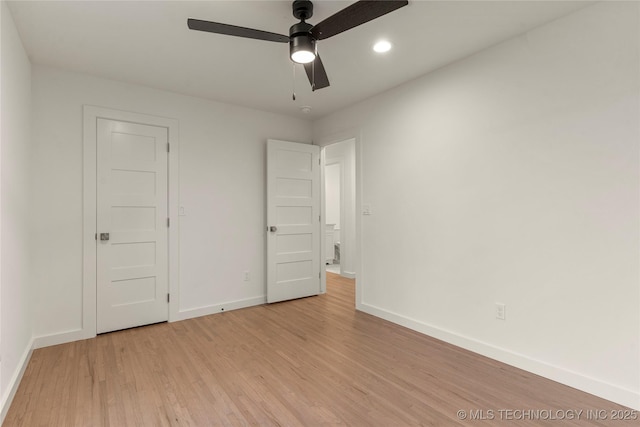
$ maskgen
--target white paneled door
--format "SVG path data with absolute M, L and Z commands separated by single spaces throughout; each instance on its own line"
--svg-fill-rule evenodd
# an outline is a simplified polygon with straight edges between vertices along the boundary
M 97 126 L 97 333 L 101 333 L 159 322 L 168 320 L 168 171 L 168 133 L 167 128 L 98 118 Z
M 280 141 L 269 140 L 267 146 L 267 299 L 269 303 L 315 295 L 320 292 L 320 180 L 319 146 Z

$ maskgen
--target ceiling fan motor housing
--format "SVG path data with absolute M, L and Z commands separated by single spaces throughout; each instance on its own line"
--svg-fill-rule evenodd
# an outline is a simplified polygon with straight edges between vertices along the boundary
M 293 56 L 293 53 L 302 50 L 316 53 L 316 41 L 310 32 L 312 25 L 305 22 L 301 22 L 291 26 L 289 33 L 290 37 L 290 56 Z

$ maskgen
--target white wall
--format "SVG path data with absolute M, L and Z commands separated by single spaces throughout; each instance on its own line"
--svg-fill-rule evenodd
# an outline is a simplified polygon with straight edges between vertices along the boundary
M 355 139 L 349 139 L 342 141 L 333 143 L 325 147 L 325 155 L 326 161 L 337 160 L 342 168 L 342 188 L 343 192 L 341 200 L 343 205 L 341 208 L 341 213 L 343 220 L 340 225 L 341 274 L 346 277 L 352 278 L 356 278 L 356 260 L 357 256 L 356 247 L 356 224 L 355 220 L 356 210 L 355 161 Z
M 640 408 L 639 198 L 639 42 L 638 3 L 604 2 L 585 9 L 314 123 L 314 140 L 357 128 L 361 146 L 361 203 L 371 204 L 372 215 L 362 217 L 362 271 L 358 278 L 361 309 L 465 347 L 630 406 Z M 506 303 L 506 321 L 495 319 L 495 302 Z
M 0 65 L 1 87 L 0 120 L 1 124 L 0 143 L 0 236 L 0 263 L 2 267 L 0 274 L 0 357 L 0 423 L 6 414 L 8 403 L 15 392 L 22 368 L 30 353 L 32 334 L 30 239 L 29 219 L 30 215 L 30 133 L 31 67 L 6 4 L 1 1 L 1 54 Z
M 311 124 L 307 121 L 112 81 L 41 66 L 33 66 L 34 210 L 34 285 L 36 290 L 34 331 L 36 338 L 81 328 L 82 302 L 82 105 L 86 104 L 178 119 L 180 130 L 180 205 L 184 207 L 185 216 L 180 217 L 180 317 L 195 316 L 238 306 L 263 302 L 265 295 L 265 204 L 266 138 L 310 142 Z M 251 281 L 243 281 L 244 270 L 250 270 Z

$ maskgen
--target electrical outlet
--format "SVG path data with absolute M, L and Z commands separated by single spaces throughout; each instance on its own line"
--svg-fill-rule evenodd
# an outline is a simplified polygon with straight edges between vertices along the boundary
M 244 281 L 249 281 L 250 279 L 250 272 L 248 271 L 244 271 Z
M 506 305 L 502 303 L 497 303 L 497 301 L 495 305 L 496 309 L 496 318 L 500 320 L 505 320 L 506 318 Z

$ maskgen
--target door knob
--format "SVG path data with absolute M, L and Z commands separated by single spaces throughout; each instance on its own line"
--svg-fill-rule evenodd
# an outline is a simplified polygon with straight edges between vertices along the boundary
M 270 232 L 275 232 L 277 231 L 277 227 L 275 226 L 270 226 L 269 229 Z
M 109 241 L 109 233 L 100 233 L 100 240 L 103 241 Z

